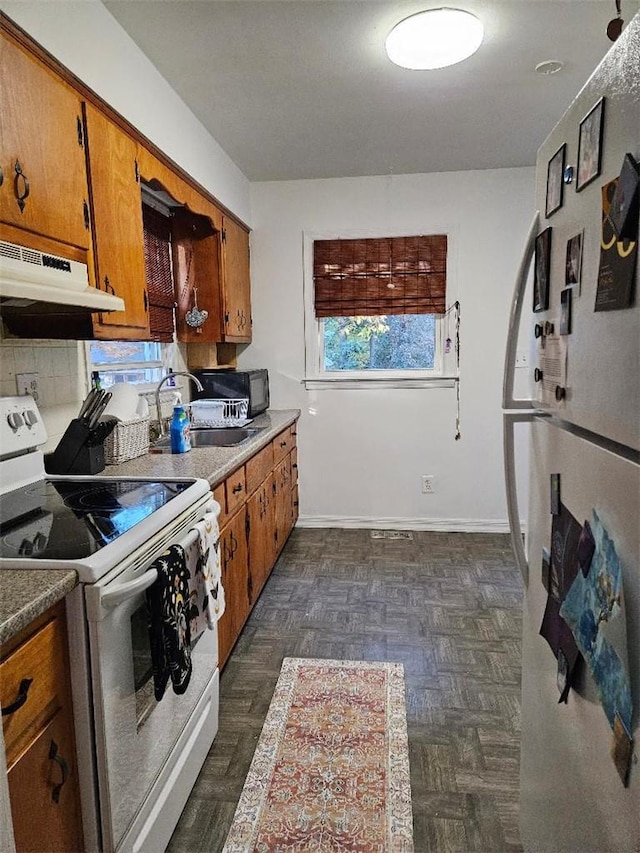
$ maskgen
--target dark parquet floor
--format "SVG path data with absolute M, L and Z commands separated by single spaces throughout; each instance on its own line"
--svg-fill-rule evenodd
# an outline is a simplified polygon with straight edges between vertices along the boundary
M 516 853 L 521 850 L 518 828 L 518 786 L 520 722 L 520 644 L 522 585 L 512 557 L 507 535 L 414 532 L 412 541 L 372 539 L 368 530 L 294 530 L 221 676 L 219 732 L 169 845 L 169 853 L 217 853 L 224 844 L 280 670 L 284 656 L 403 662 L 405 671 L 415 853 Z

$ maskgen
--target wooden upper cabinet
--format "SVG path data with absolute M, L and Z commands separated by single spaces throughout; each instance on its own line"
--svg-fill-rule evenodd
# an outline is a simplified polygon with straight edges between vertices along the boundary
M 224 216 L 222 236 L 222 281 L 223 319 L 223 340 L 230 342 L 251 342 L 252 332 L 250 281 L 249 233 L 230 218 Z
M 96 283 L 99 288 L 122 298 L 126 307 L 124 312 L 102 312 L 94 326 L 96 337 L 123 339 L 149 339 L 149 318 L 145 276 L 142 204 L 137 161 L 138 144 L 91 104 L 85 104 L 90 182 L 96 268 Z
M 185 208 L 177 208 L 172 219 L 172 245 L 174 282 L 176 301 L 176 326 L 177 338 L 180 342 L 191 343 L 199 342 L 212 343 L 222 340 L 220 284 L 220 235 L 209 218 L 192 212 Z M 202 312 L 206 311 L 208 316 L 200 326 L 189 325 L 188 319 L 196 315 L 195 308 Z
M 40 236 L 87 250 L 91 245 L 82 103 L 79 95 L 36 59 L 27 53 L 4 33 L 0 33 L 0 50 L 2 57 L 2 72 L 0 76 L 1 127 L 0 134 L 0 163 L 3 179 L 0 188 L 0 221 Z M 4 229 L 3 238 L 20 243 L 19 231 Z M 39 249 L 38 241 L 30 238 L 28 244 Z

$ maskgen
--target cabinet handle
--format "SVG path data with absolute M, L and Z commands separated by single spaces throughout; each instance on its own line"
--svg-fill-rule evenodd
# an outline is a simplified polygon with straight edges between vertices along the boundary
M 15 712 L 25 704 L 29 688 L 32 683 L 33 679 L 27 678 L 21 681 L 18 690 L 18 695 L 16 699 L 13 703 L 2 708 L 2 717 L 7 716 Z
M 30 186 L 27 177 L 23 174 L 21 165 L 18 160 L 16 160 L 15 167 L 16 177 L 15 175 L 14 185 L 17 202 L 21 213 L 24 209 L 26 199 L 29 195 L 30 191 Z M 20 182 L 22 178 L 22 190 L 21 192 Z
M 146 289 L 143 291 L 144 307 L 145 312 L 148 312 L 148 294 Z
M 1 166 L 0 167 L 0 186 L 2 186 L 4 181 L 4 172 Z
M 105 291 L 112 294 L 113 295 L 115 295 L 115 291 L 111 284 L 108 276 L 105 276 L 104 281 L 104 283 Z
M 68 765 L 65 759 L 58 754 L 58 746 L 52 739 L 49 752 L 49 759 L 57 763 L 61 770 L 62 776 L 61 782 L 54 786 L 52 793 L 52 800 L 55 804 L 59 802 L 61 789 L 68 779 L 69 773 Z
M 298 470 L 298 464 L 296 463 L 292 463 L 292 469 Z
M 287 442 L 285 441 L 281 441 L 280 443 L 280 447 L 283 448 L 285 448 L 287 446 Z
M 79 147 L 84 148 L 84 135 L 83 126 L 81 118 L 77 115 L 77 135 L 78 143 Z
M 233 487 L 232 492 L 233 494 L 237 494 L 237 493 L 242 491 L 242 487 L 243 488 L 241 483 L 238 483 L 237 485 Z

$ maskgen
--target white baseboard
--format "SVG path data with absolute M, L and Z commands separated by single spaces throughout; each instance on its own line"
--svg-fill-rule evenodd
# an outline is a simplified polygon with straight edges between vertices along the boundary
M 301 516 L 297 519 L 297 526 L 303 528 L 377 529 L 480 533 L 509 533 L 509 526 L 507 520 L 495 519 L 461 519 L 391 518 L 354 517 L 340 516 Z M 522 527 L 523 533 L 526 527 L 523 522 Z

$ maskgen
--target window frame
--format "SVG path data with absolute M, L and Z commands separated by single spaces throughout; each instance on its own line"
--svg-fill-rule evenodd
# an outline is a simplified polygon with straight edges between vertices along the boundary
M 318 233 L 303 231 L 303 289 L 304 311 L 305 365 L 303 383 L 307 389 L 331 388 L 335 389 L 390 388 L 430 388 L 454 387 L 457 379 L 456 372 L 455 353 L 445 354 L 445 319 L 436 315 L 436 349 L 433 369 L 408 368 L 400 370 L 352 370 L 328 371 L 324 369 L 324 351 L 323 318 L 316 318 L 314 304 L 313 245 L 315 240 L 398 237 L 407 235 L 412 229 L 405 228 L 400 232 L 386 230 L 382 233 L 363 229 L 357 232 L 347 231 Z M 458 298 L 454 294 L 457 289 L 454 274 L 453 258 L 457 241 L 454 227 L 438 228 L 437 233 L 446 234 L 448 241 L 447 268 L 447 302 L 452 305 Z

